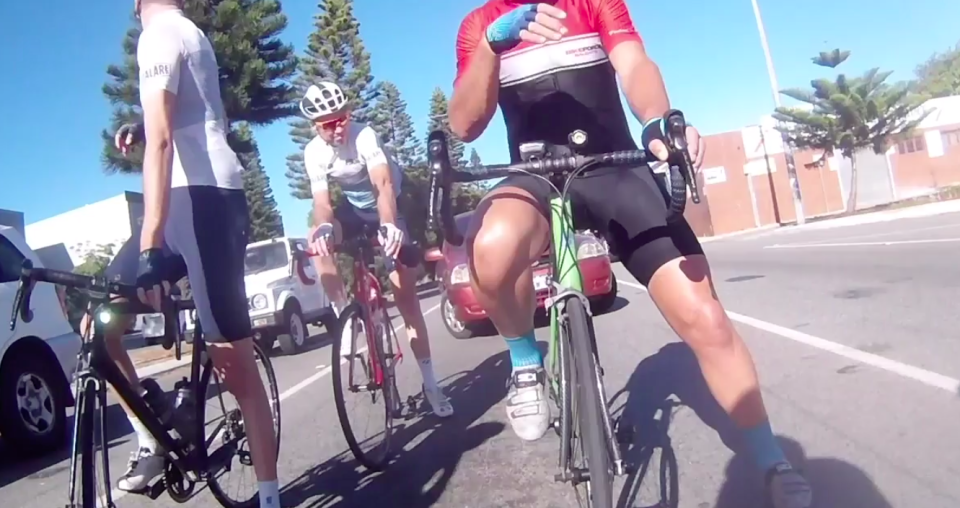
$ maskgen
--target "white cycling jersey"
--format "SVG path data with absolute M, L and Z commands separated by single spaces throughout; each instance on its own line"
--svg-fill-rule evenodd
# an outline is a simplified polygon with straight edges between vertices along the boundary
M 242 167 L 238 158 L 227 143 L 226 117 L 220 93 L 219 70 L 211 43 L 202 31 L 179 10 L 170 10 L 158 14 L 141 34 L 138 42 L 137 57 L 140 70 L 139 82 L 141 99 L 160 90 L 165 90 L 177 95 L 176 108 L 173 118 L 173 156 L 172 187 L 199 186 L 211 186 L 228 189 L 242 189 Z
M 328 179 L 338 183 L 349 203 L 355 207 L 363 210 L 376 208 L 376 193 L 368 172 L 369 168 L 385 164 L 390 167 L 395 194 L 399 196 L 402 174 L 399 166 L 394 159 L 382 145 L 376 133 L 371 127 L 359 122 L 350 122 L 342 143 L 338 146 L 332 146 L 318 136 L 308 143 L 304 152 L 304 163 L 313 193 L 328 190 Z

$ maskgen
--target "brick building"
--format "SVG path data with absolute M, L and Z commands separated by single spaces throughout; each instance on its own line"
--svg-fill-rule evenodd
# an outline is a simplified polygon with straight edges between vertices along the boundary
M 699 236 L 711 236 L 776 224 L 790 223 L 796 220 L 782 142 L 771 117 L 765 117 L 761 124 L 705 137 L 706 151 L 700 182 L 703 196 L 700 205 L 688 204 L 686 216 Z M 930 112 L 911 137 L 901 140 L 884 154 L 878 155 L 867 149 L 856 154 L 858 171 L 857 208 L 864 208 L 931 193 L 944 186 L 960 184 L 960 95 L 928 100 L 917 110 Z M 850 162 L 837 154 L 821 167 L 807 167 L 822 155 L 811 151 L 794 152 L 805 217 L 813 217 L 838 213 L 845 210 L 851 183 Z

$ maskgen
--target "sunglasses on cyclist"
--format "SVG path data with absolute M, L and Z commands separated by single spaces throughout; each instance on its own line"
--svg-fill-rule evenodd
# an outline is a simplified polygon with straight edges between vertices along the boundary
M 322 130 L 331 131 L 343 126 L 347 121 L 348 117 L 345 116 L 331 120 L 317 123 L 317 127 Z

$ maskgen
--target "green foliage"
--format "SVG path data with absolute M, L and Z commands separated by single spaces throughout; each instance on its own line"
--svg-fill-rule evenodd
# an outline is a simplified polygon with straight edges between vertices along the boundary
M 248 123 L 238 123 L 233 131 L 237 139 L 235 144 L 238 149 L 238 156 L 245 170 L 243 176 L 244 189 L 246 194 L 250 221 L 250 229 L 249 242 L 255 242 L 284 236 L 283 222 L 269 183 L 269 177 L 262 167 L 259 150 L 250 127 Z
M 376 131 L 383 142 L 402 168 L 413 167 L 421 162 L 419 155 L 421 148 L 420 143 L 416 136 L 412 119 L 407 111 L 407 103 L 402 98 L 399 90 L 396 85 L 388 81 L 380 82 L 378 98 L 371 112 L 370 124 Z
M 186 0 L 185 12 L 210 39 L 215 51 L 220 71 L 220 89 L 227 117 L 230 122 L 241 121 L 256 125 L 264 125 L 293 114 L 295 93 L 287 80 L 292 77 L 296 69 L 296 59 L 292 47 L 281 42 L 278 35 L 286 28 L 287 19 L 278 0 Z M 137 42 L 141 31 L 140 21 L 131 16 L 132 26 L 123 38 L 123 62 L 107 67 L 108 81 L 101 89 L 113 108 L 109 127 L 100 133 L 103 140 L 102 162 L 107 173 L 139 173 L 142 168 L 142 146 L 125 158 L 114 148 L 113 135 L 121 124 L 142 121 L 138 83 L 139 71 L 136 59 Z
M 943 53 L 936 54 L 915 69 L 917 78 L 913 85 L 916 92 L 932 98 L 960 95 L 960 42 L 955 47 Z
M 448 145 L 448 150 L 454 167 L 461 168 L 466 166 L 466 162 L 464 159 L 464 145 L 463 141 L 453 134 L 449 124 L 448 113 L 448 100 L 444 92 L 437 86 L 432 93 L 430 101 L 429 119 L 427 133 L 437 130 L 443 130 L 447 137 Z
M 98 245 L 87 252 L 82 262 L 74 268 L 74 272 L 90 276 L 102 276 L 115 254 L 114 250 L 112 245 Z M 89 299 L 86 295 L 74 288 L 65 288 L 65 298 L 67 310 L 67 318 L 74 330 L 79 331 L 81 319 L 88 305 Z
M 353 0 L 321 0 L 318 6 L 319 12 L 314 18 L 314 31 L 309 35 L 305 55 L 299 59 L 299 73 L 295 84 L 299 99 L 308 87 L 320 81 L 332 81 L 340 86 L 350 101 L 353 112 L 352 117 L 355 121 L 366 122 L 370 119 L 372 105 L 376 94 L 376 88 L 371 86 L 373 79 L 370 66 L 370 57 L 360 37 L 360 24 L 353 13 Z M 303 148 L 316 135 L 309 120 L 298 118 L 291 122 L 290 135 L 299 149 L 287 157 L 287 172 L 288 184 L 293 197 L 306 200 L 312 198 L 309 182 L 303 162 Z M 340 202 L 340 193 L 338 189 L 334 196 L 334 203 Z
M 475 148 L 471 148 L 471 152 L 469 161 L 469 167 L 473 169 L 477 168 L 477 167 L 481 166 L 482 162 L 480 157 L 478 153 Z
M 884 83 L 891 73 L 874 68 L 860 76 L 851 78 L 841 73 L 834 79 L 818 79 L 811 82 L 812 90 L 798 89 L 782 90 L 782 94 L 807 104 L 807 108 L 791 107 L 779 107 L 773 117 L 781 123 L 780 128 L 789 142 L 798 148 L 822 151 L 824 156 L 816 163 L 821 165 L 824 159 L 838 151 L 853 162 L 851 194 L 848 204 L 851 210 L 855 209 L 857 184 L 854 154 L 861 149 L 870 148 L 879 154 L 884 153 L 893 138 L 908 134 L 924 117 L 912 114 L 920 103 L 904 85 L 891 85 Z M 848 58 L 849 51 L 835 51 L 822 53 L 813 59 L 815 64 L 828 68 L 835 68 Z

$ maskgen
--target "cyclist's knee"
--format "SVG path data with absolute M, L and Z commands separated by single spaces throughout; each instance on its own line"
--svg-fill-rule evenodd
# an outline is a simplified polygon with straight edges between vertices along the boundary
M 548 223 L 529 194 L 519 189 L 506 188 L 493 191 L 481 204 L 474 216 L 468 236 L 470 240 L 469 251 L 474 274 L 480 282 L 489 282 L 497 285 L 511 281 L 511 276 L 518 277 L 533 261 L 539 258 L 546 245 L 548 230 Z
M 650 292 L 666 318 L 677 334 L 699 354 L 708 354 L 713 351 L 727 350 L 736 344 L 736 334 L 721 304 L 713 291 L 705 258 L 701 256 L 692 256 L 691 258 L 674 260 L 658 269 L 650 283 Z

